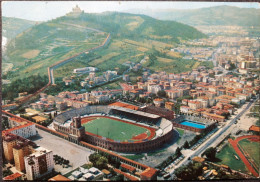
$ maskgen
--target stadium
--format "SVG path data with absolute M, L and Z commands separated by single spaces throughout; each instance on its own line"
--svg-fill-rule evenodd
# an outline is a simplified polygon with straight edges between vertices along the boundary
M 78 139 L 103 148 L 119 152 L 143 152 L 157 149 L 172 139 L 174 135 L 173 125 L 171 121 L 161 116 L 160 112 L 156 115 L 153 107 L 153 113 L 143 112 L 144 108 L 140 108 L 136 106 L 121 102 L 117 102 L 106 106 L 89 106 L 71 110 L 62 113 L 54 118 L 53 126 L 55 130 L 71 136 Z M 75 130 L 73 122 L 74 117 L 78 118 L 80 123 L 78 126 L 78 131 Z M 74 139 L 73 142 L 77 142 Z

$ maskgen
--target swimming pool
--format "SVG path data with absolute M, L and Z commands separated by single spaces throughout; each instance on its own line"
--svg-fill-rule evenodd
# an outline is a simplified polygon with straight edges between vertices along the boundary
M 202 123 L 197 122 L 188 120 L 183 120 L 180 124 L 187 126 L 188 126 L 201 129 L 205 129 L 207 127 Z

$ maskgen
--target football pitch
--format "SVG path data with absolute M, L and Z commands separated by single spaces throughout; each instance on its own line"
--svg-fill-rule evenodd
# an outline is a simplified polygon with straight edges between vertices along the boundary
M 149 136 L 151 134 L 149 130 L 143 127 L 141 127 L 128 123 L 122 122 L 108 118 L 99 117 L 81 125 L 85 126 L 85 131 L 101 136 L 112 139 L 118 141 L 124 141 L 129 140 L 133 137 L 140 134 L 145 133 Z
M 244 140 L 239 141 L 240 146 L 245 150 L 254 161 L 257 166 L 257 168 L 259 168 L 260 162 L 260 147 L 259 149 L 260 143 L 258 142 L 249 141 L 248 139 L 244 139 Z

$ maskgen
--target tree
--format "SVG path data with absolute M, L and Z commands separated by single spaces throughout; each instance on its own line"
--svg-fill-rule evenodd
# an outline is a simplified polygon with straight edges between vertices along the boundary
M 11 170 L 9 169 L 5 170 L 3 170 L 3 177 L 9 176 L 9 175 L 13 174 Z
M 101 157 L 101 155 L 97 153 L 93 153 L 95 154 L 91 154 L 89 157 L 89 161 L 93 163 L 94 164 L 95 164 L 97 160 Z
M 2 129 L 4 130 L 9 128 L 9 125 L 8 118 L 4 117 L 2 117 Z
M 154 99 L 156 96 L 156 94 L 152 93 L 151 93 L 150 97 Z
M 158 97 L 166 97 L 166 92 L 163 90 L 157 92 Z
M 190 147 L 188 141 L 185 141 L 184 146 L 183 144 L 183 148 L 188 149 Z
M 124 176 L 121 174 L 120 174 L 116 176 L 112 178 L 111 177 L 111 181 L 124 181 Z
M 176 155 L 179 156 L 182 154 L 181 151 L 181 150 L 178 146 L 175 152 Z
M 195 162 L 190 162 L 188 165 L 184 166 L 181 167 L 176 169 L 175 171 L 175 175 L 179 178 L 183 180 L 196 180 L 198 176 L 200 176 L 201 175 L 203 171 L 202 169 L 203 167 L 201 163 Z
M 107 166 L 108 162 L 108 159 L 106 157 L 102 156 L 96 161 L 98 162 L 94 163 L 97 165 L 95 165 L 98 169 L 102 170 L 100 169 L 108 169 L 108 164 Z
M 212 160 L 216 158 L 216 152 L 217 152 L 215 148 L 211 147 L 207 149 L 206 149 L 204 153 L 201 155 L 204 156 L 204 155 L 208 158 L 206 159 Z
M 232 63 L 230 63 L 230 67 L 229 70 L 231 70 L 236 69 L 236 65 Z
M 223 113 L 220 115 L 225 117 L 225 119 L 229 119 L 227 118 L 231 115 L 230 114 L 228 111 L 227 113 Z

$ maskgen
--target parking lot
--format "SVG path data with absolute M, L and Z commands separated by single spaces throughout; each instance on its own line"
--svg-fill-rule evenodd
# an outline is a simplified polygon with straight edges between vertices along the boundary
M 63 174 L 68 172 L 66 171 L 72 170 L 88 162 L 88 157 L 93 151 L 73 143 L 44 131 L 37 129 L 38 133 L 39 134 L 31 139 L 31 140 L 40 146 L 53 151 L 53 155 L 58 155 L 70 161 L 71 168 L 63 168 L 59 166 L 61 165 L 55 165 L 55 170 L 56 168 Z

